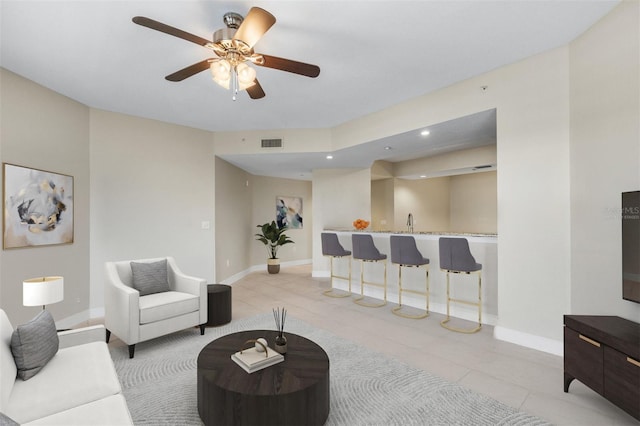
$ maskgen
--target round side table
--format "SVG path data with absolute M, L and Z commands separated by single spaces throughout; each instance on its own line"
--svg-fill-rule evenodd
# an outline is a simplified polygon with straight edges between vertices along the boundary
M 211 326 L 219 326 L 230 322 L 232 315 L 232 295 L 231 286 L 220 284 L 210 284 L 207 286 L 208 294 L 208 320 L 206 325 Z

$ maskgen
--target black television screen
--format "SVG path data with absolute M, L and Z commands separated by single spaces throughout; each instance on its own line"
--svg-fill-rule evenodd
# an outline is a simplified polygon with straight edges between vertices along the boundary
M 640 191 L 622 192 L 622 207 L 621 211 L 622 223 L 622 275 L 623 299 L 635 302 L 640 303 Z

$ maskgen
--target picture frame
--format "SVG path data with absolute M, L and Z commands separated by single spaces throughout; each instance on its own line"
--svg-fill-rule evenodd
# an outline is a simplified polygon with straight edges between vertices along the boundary
M 65 244 L 72 244 L 74 240 L 74 180 L 72 176 L 3 162 L 3 249 L 8 249 Z
M 303 229 L 303 219 L 302 214 L 303 202 L 302 197 L 296 196 L 276 196 L 276 223 L 279 228 L 287 227 L 289 229 Z

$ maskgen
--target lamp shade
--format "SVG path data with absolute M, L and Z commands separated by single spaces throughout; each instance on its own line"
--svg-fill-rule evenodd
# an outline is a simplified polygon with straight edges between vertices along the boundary
M 42 306 L 62 301 L 64 296 L 64 279 L 60 276 L 51 276 L 49 277 L 41 277 L 29 279 L 23 281 L 23 306 Z

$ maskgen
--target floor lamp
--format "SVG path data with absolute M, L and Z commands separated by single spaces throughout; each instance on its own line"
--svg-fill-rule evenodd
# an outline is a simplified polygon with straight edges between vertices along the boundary
M 42 306 L 43 310 L 45 309 L 45 305 L 59 302 L 63 300 L 64 296 L 64 279 L 60 276 L 51 276 L 47 277 L 41 277 L 29 279 L 23 281 L 23 306 Z

